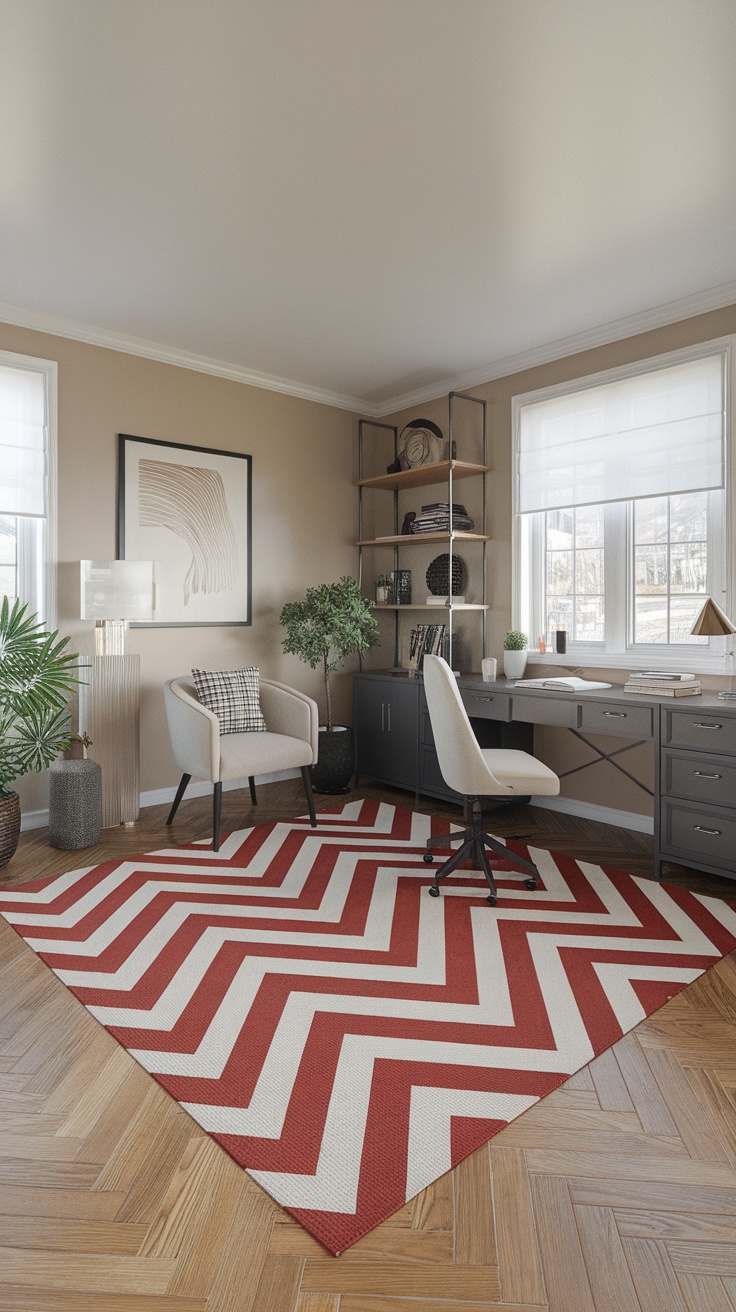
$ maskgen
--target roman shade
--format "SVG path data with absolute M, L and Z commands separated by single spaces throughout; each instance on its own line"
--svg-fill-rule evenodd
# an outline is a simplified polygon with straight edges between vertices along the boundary
M 725 351 L 536 400 L 531 398 L 518 402 L 517 511 L 526 513 L 724 487 L 725 470 Z
M 43 517 L 47 512 L 48 434 L 47 424 L 45 375 L 34 370 L 0 366 L 0 514 L 10 516 Z

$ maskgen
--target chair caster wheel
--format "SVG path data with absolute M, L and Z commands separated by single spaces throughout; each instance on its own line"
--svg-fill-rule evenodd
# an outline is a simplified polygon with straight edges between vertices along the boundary
M 486 899 L 488 904 L 495 907 L 497 903 L 497 897 L 494 895 L 489 895 Z
M 433 860 L 432 852 L 428 851 L 423 854 L 423 860 L 425 864 L 432 864 Z
M 529 878 L 525 880 L 525 885 L 528 890 L 532 891 L 536 890 L 537 886 L 537 882 L 535 878 Z
M 440 896 L 440 891 L 438 887 L 433 885 L 429 887 L 429 895 L 436 898 Z

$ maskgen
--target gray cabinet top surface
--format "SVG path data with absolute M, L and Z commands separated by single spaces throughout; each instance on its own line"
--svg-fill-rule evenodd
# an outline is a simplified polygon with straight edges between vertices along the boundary
M 536 698 L 553 698 L 567 701 L 584 702 L 620 702 L 627 705 L 660 706 L 665 710 L 696 714 L 705 710 L 732 717 L 736 716 L 736 701 L 726 701 L 719 699 L 716 693 L 706 691 L 699 695 L 682 697 L 658 696 L 624 692 L 622 685 L 613 685 L 608 688 L 585 692 L 569 692 L 546 688 L 532 688 L 524 686 L 524 681 L 501 679 L 494 682 L 484 682 L 480 674 L 459 675 L 457 681 L 461 690 L 477 690 Z M 422 677 L 405 670 L 388 669 L 373 671 L 361 671 L 355 678 L 384 679 L 403 679 L 422 684 Z

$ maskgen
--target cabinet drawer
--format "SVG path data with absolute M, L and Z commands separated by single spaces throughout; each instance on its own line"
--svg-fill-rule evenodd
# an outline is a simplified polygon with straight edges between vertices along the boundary
M 736 874 L 736 811 L 693 803 L 664 799 L 662 803 L 662 822 L 661 845 L 663 855 L 718 867 L 726 873 Z
M 501 720 L 507 722 L 511 720 L 511 697 L 505 693 L 488 693 L 462 689 L 462 699 L 469 716 L 479 718 Z
M 664 748 L 662 764 L 662 794 L 722 806 L 736 806 L 736 761 L 731 761 L 726 757 L 699 755 L 693 752 L 684 753 Z
M 535 724 L 544 724 L 570 728 L 578 728 L 580 707 L 578 702 L 514 695 L 512 713 L 515 720 Z
M 701 751 L 736 755 L 736 717 L 725 716 L 716 711 L 702 711 L 694 713 L 666 710 L 664 714 L 663 741 L 667 746 L 694 748 Z
M 609 704 L 582 702 L 581 728 L 590 732 L 640 739 L 649 739 L 653 737 L 653 712 L 650 707 L 638 706 L 623 706 L 619 703 Z

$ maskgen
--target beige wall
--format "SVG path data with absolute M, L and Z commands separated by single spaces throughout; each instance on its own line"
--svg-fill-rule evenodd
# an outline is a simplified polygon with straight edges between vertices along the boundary
M 488 478 L 489 531 L 488 574 L 489 605 L 487 654 L 501 656 L 503 638 L 511 623 L 512 591 L 512 515 L 511 492 L 512 426 L 511 403 L 515 395 L 648 358 L 736 332 L 736 305 L 729 307 L 532 368 L 470 389 L 488 402 L 490 459 L 492 471 Z M 563 781 L 562 795 L 623 810 L 651 815 L 651 802 L 647 795 L 606 762 Z M 551 767 L 561 771 L 595 759 L 595 754 L 564 731 L 545 729 L 536 731 L 535 747 Z M 408 419 L 422 416 L 434 420 L 447 433 L 447 397 L 442 397 L 389 417 L 401 427 Z M 626 754 L 621 764 L 651 786 L 653 754 L 648 746 Z M 626 675 L 623 671 L 575 671 L 592 678 L 624 683 Z M 472 651 L 472 667 L 478 669 L 479 643 L 469 632 L 467 645 Z M 480 548 L 466 547 L 459 551 L 472 570 Z M 456 484 L 457 500 L 464 501 L 470 482 Z M 456 428 L 459 458 L 466 454 L 459 422 Z M 530 663 L 528 674 L 553 674 L 549 666 L 534 668 Z M 724 680 L 703 677 L 704 686 L 719 687 Z M 418 509 L 417 493 L 412 507 Z M 423 587 L 423 575 L 416 573 Z
M 142 789 L 170 786 L 179 780 L 169 747 L 163 708 L 162 681 L 196 666 L 229 669 L 243 663 L 256 663 L 266 673 L 320 697 L 318 675 L 293 657 L 283 656 L 278 616 L 284 601 L 300 598 L 306 587 L 354 573 L 354 489 L 355 419 L 348 412 L 200 373 L 33 331 L 0 324 L 0 349 L 58 361 L 59 625 L 80 652 L 92 651 L 91 625 L 79 621 L 78 559 L 116 557 L 116 444 L 118 432 L 248 453 L 253 457 L 253 626 L 239 627 L 131 630 L 130 649 L 142 655 Z M 45 806 L 44 780 L 34 776 L 20 784 L 24 810 Z M 350 716 L 351 680 L 346 672 L 334 679 L 337 719 Z

